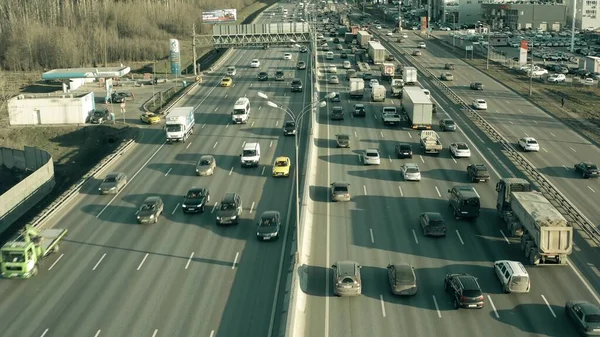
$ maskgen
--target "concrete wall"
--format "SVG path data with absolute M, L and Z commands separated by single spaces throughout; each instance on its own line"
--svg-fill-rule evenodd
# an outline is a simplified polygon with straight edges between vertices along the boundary
M 25 147 L 24 150 L 19 150 L 1 147 L 0 150 L 0 165 L 4 166 L 9 169 L 16 169 L 31 172 L 30 175 L 6 192 L 0 196 L 0 233 L 2 232 L 45 197 L 55 187 L 54 170 L 52 158 L 48 152 L 32 147 Z
M 53 94 L 41 95 L 19 95 L 8 100 L 9 125 L 39 125 L 62 124 L 85 124 L 90 113 L 95 107 L 93 91 L 84 95 L 65 94 L 59 95 Z

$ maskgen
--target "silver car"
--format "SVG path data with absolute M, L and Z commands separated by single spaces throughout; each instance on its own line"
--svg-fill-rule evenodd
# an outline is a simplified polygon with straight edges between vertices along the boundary
M 114 172 L 108 174 L 102 182 L 99 187 L 99 192 L 102 194 L 117 194 L 127 183 L 127 176 L 123 173 Z
M 334 76 L 330 76 L 329 80 L 329 84 L 339 84 L 339 80 L 338 76 L 332 75 Z
M 402 172 L 404 180 L 409 181 L 419 181 L 421 180 L 421 176 L 419 166 L 415 163 L 407 163 L 402 166 Z
M 357 296 L 361 295 L 362 289 L 362 283 L 360 271 L 361 267 L 357 262 L 351 261 L 339 261 L 332 265 L 333 271 L 333 288 L 335 296 Z
M 349 189 L 350 184 L 343 182 L 333 182 L 331 185 L 331 201 L 337 202 L 338 201 L 350 201 L 351 199 L 351 195 Z
M 380 154 L 378 150 L 376 149 L 366 149 L 363 153 L 362 160 L 363 158 L 363 164 L 366 165 L 380 165 Z
M 388 276 L 388 280 L 393 294 L 398 295 L 404 295 L 411 296 L 417 294 L 417 282 L 415 273 L 413 268 L 410 264 L 406 263 L 400 263 L 398 264 L 390 264 L 387 266 Z
M 202 155 L 196 166 L 196 174 L 200 176 L 206 176 L 213 175 L 216 167 L 216 159 L 211 155 Z

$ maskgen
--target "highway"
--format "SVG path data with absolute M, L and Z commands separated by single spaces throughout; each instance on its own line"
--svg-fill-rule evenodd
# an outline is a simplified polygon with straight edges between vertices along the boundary
M 320 88 L 325 92 L 338 91 L 342 93 L 342 105 L 347 113 L 344 121 L 330 121 L 327 114 L 332 104 L 318 114 L 319 132 L 315 140 L 318 151 L 317 171 L 325 172 L 311 188 L 311 196 L 315 209 L 312 244 L 308 269 L 306 335 L 311 336 L 513 336 L 575 336 L 575 331 L 564 315 L 564 305 L 567 300 L 580 299 L 597 302 L 597 296 L 589 292 L 589 286 L 574 268 L 557 266 L 527 267 L 533 286 L 529 294 L 504 294 L 491 268 L 493 261 L 503 259 L 525 261 L 516 239 L 504 237 L 502 222 L 496 217 L 494 186 L 500 177 L 523 176 L 513 164 L 506 159 L 498 145 L 491 142 L 436 88 L 422 81 L 438 102 L 440 110 L 434 118 L 434 125 L 447 114 L 458 122 L 459 132 L 440 133 L 446 150 L 438 157 L 421 155 L 418 144 L 418 132 L 405 128 L 384 127 L 377 115 L 384 105 L 399 105 L 399 100 L 387 98 L 385 103 L 369 103 L 367 92 L 362 102 L 369 108 L 366 118 L 350 118 L 351 106 L 359 101 L 348 99 L 346 84 L 328 85 L 321 75 Z M 490 106 L 488 119 L 513 141 L 526 134 L 538 138 L 544 151 L 525 155 L 548 176 L 594 221 L 598 222 L 598 210 L 593 209 L 594 193 L 588 186 L 599 192 L 596 181 L 582 180 L 567 169 L 580 160 L 598 158 L 598 150 L 576 134 L 488 78 L 484 78 L 440 48 L 429 47 L 422 58 L 425 65 L 442 71 L 443 63 L 452 62 L 457 66 L 454 84 L 466 99 L 485 98 Z M 486 163 L 492 172 L 491 182 L 474 184 L 481 197 L 482 215 L 474 222 L 455 220 L 448 206 L 447 190 L 454 185 L 468 184 L 465 168 L 470 163 Z M 477 277 L 485 296 L 485 307 L 481 310 L 453 310 L 449 296 L 443 291 L 443 278 L 447 272 L 466 272 Z M 333 295 L 331 265 L 340 260 L 354 260 L 362 265 L 363 295 L 355 298 L 338 298 Z M 409 262 L 415 267 L 420 292 L 413 298 L 401 298 L 391 295 L 385 267 L 391 262 Z M 448 236 L 444 238 L 425 238 L 418 224 L 418 214 L 427 211 L 441 212 L 448 224 Z M 586 267 L 586 274 L 595 288 L 598 276 L 594 276 L 595 253 L 580 236 L 576 236 L 576 246 L 571 257 L 579 268 Z M 348 203 L 330 203 L 328 186 L 336 180 L 351 183 L 352 201 Z M 399 172 L 400 166 L 408 162 L 418 163 L 423 177 L 422 182 L 404 182 Z M 447 144 L 458 141 L 468 142 L 472 153 L 471 159 L 451 159 Z M 382 156 L 381 165 L 366 167 L 360 162 L 359 153 L 366 148 L 378 148 Z M 397 159 L 392 156 L 396 142 L 411 142 L 415 155 L 412 159 Z M 335 134 L 348 133 L 351 138 L 351 149 L 335 148 Z M 476 79 L 487 86 L 483 92 L 470 92 L 465 86 Z M 328 63 L 319 51 L 320 69 Z M 332 62 L 340 66 L 342 61 L 336 57 Z M 417 39 L 410 40 L 416 46 Z
M 310 91 L 291 94 L 289 84 L 291 77 L 301 77 L 305 83 L 311 83 L 309 70 L 295 70 L 296 61 L 305 60 L 311 66 L 308 54 L 299 54 L 296 48 L 273 47 L 267 51 L 258 46 L 237 49 L 220 69 L 221 73 L 205 76 L 203 85 L 181 100 L 178 106 L 196 106 L 196 125 L 194 135 L 186 143 L 164 144 L 164 132 L 159 128 L 145 130 L 139 144 L 123 155 L 122 159 L 104 172 L 125 172 L 130 182 L 117 196 L 102 196 L 97 193 L 100 178 L 87 183 L 68 208 L 49 222 L 47 227 L 68 228 L 69 234 L 59 253 L 44 261 L 40 274 L 29 280 L 5 280 L 0 283 L 0 314 L 3 318 L 0 335 L 25 337 L 102 336 L 266 336 L 278 319 L 274 315 L 280 298 L 275 292 L 281 289 L 279 275 L 289 267 L 283 253 L 289 249 L 293 228 L 292 178 L 271 178 L 271 167 L 276 156 L 294 157 L 294 137 L 283 138 L 282 124 L 287 119 L 283 111 L 270 107 L 255 95 L 259 90 L 292 109 L 300 109 L 310 102 Z M 244 208 L 239 226 L 219 227 L 215 225 L 215 207 L 226 192 L 240 193 Z M 256 238 L 256 218 L 265 210 L 278 210 L 284 219 L 280 241 L 260 243 Z M 204 214 L 183 215 L 181 203 L 186 192 L 191 186 L 205 186 L 212 192 L 209 206 Z M 149 195 L 160 195 L 166 206 L 158 225 L 137 225 L 135 214 L 142 201 Z M 241 169 L 239 156 L 244 142 L 258 141 L 263 149 L 259 168 Z M 238 97 L 249 97 L 253 111 L 248 125 L 232 125 L 230 114 Z M 210 177 L 195 176 L 195 164 L 203 154 L 215 155 L 218 170 Z M 257 82 L 258 71 L 268 71 L 272 77 L 276 68 L 284 69 L 288 78 L 285 82 Z M 228 65 L 237 66 L 233 88 L 217 86 Z M 281 16 L 259 18 L 258 23 L 281 22 Z M 250 69 L 249 64 L 254 57 L 262 61 L 261 69 Z M 283 52 L 292 52 L 293 60 L 283 60 Z M 306 123 L 302 127 L 301 142 L 306 142 Z

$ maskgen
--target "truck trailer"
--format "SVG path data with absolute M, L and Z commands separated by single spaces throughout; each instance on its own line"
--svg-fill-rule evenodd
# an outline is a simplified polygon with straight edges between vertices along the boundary
M 414 86 L 405 86 L 402 90 L 402 98 L 401 102 L 404 112 L 407 116 L 411 128 L 416 129 L 432 129 L 433 113 L 433 105 L 431 100 L 423 91 L 420 87 Z
M 360 47 L 366 49 L 368 45 L 368 43 L 371 39 L 371 35 L 366 31 L 362 30 L 359 30 L 357 33 L 357 40 Z
M 546 264 L 552 263 L 557 264 L 567 264 L 567 257 L 572 252 L 573 244 L 573 228 L 559 211 L 540 192 L 532 191 L 530 183 L 526 180 L 518 178 L 503 178 L 496 184 L 497 200 L 497 214 L 505 222 L 506 228 L 511 236 L 521 237 L 520 246 L 531 265 Z
M 403 79 L 405 84 L 408 85 L 413 85 L 417 84 L 417 69 L 414 67 L 405 66 L 403 69 Z
M 349 81 L 349 94 L 351 98 L 362 98 L 364 95 L 364 87 L 365 89 L 364 80 L 361 78 L 350 78 Z
M 381 64 L 386 61 L 387 54 L 387 50 L 381 44 L 381 43 L 374 41 L 369 41 L 368 43 L 368 47 L 367 51 L 370 58 L 373 62 L 373 64 Z
M 194 107 L 175 107 L 165 117 L 165 124 L 166 141 L 170 143 L 177 141 L 186 142 L 188 137 L 193 133 L 193 129 L 195 124 L 194 111 Z

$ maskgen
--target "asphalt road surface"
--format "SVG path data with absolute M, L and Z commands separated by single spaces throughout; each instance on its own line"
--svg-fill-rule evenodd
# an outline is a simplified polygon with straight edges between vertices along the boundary
M 504 235 L 502 222 L 495 215 L 495 185 L 500 177 L 523 177 L 516 167 L 506 159 L 497 145 L 490 142 L 480 130 L 427 80 L 421 79 L 421 83 L 430 90 L 440 109 L 434 119 L 434 130 L 439 131 L 438 120 L 450 116 L 459 125 L 459 131 L 440 133 L 445 149 L 438 157 L 422 155 L 418 145 L 418 132 L 402 127 L 385 127 L 379 115 L 382 107 L 400 104 L 399 100 L 387 98 L 385 103 L 370 103 L 366 92 L 364 100 L 348 100 L 347 83 L 329 85 L 321 79 L 321 90 L 341 92 L 346 119 L 342 121 L 330 121 L 327 109 L 322 109 L 318 120 L 320 126 L 316 141 L 318 148 L 318 172 L 326 172 L 310 190 L 315 210 L 312 247 L 308 271 L 306 336 L 573 336 L 577 334 L 563 313 L 566 300 L 580 299 L 597 302 L 597 296 L 589 291 L 599 289 L 594 265 L 598 260 L 594 247 L 576 233 L 576 245 L 570 260 L 580 271 L 568 266 L 527 267 L 532 285 L 528 294 L 504 294 L 492 268 L 493 261 L 503 259 L 526 262 L 517 240 Z M 600 222 L 600 213 L 595 205 L 600 188 L 597 180 L 584 180 L 572 171 L 575 162 L 600 158 L 597 148 L 565 126 L 497 83 L 449 55 L 443 48 L 429 46 L 420 59 L 424 65 L 441 73 L 445 62 L 456 64 L 455 81 L 449 84 L 466 100 L 486 98 L 489 107 L 484 117 L 512 141 L 527 135 L 535 137 L 543 149 L 538 153 L 525 153 L 528 158 L 593 221 Z M 464 272 L 476 276 L 485 295 L 485 307 L 480 310 L 454 310 L 443 288 L 444 275 L 450 272 Z M 354 260 L 362 265 L 363 295 L 351 298 L 336 298 L 332 291 L 332 264 L 340 260 Z M 474 185 L 481 197 L 482 215 L 475 221 L 455 220 L 448 206 L 448 189 L 459 184 Z M 419 292 L 414 298 L 402 298 L 392 295 L 387 281 L 386 266 L 391 262 L 409 262 L 416 268 Z M 449 226 L 446 238 L 425 238 L 418 223 L 419 213 L 427 211 L 441 212 Z M 332 203 L 328 201 L 329 186 L 334 180 L 351 183 L 352 201 L 347 203 Z M 486 183 L 472 184 L 467 180 L 466 166 L 471 163 L 485 163 L 491 171 L 492 179 Z M 401 164 L 410 162 L 418 164 L 422 175 L 421 182 L 404 182 L 399 171 Z M 471 149 L 471 159 L 452 159 L 446 146 L 453 142 L 466 142 Z M 378 148 L 382 156 L 380 166 L 364 166 L 359 156 L 365 148 Z M 411 142 L 415 156 L 411 159 L 395 159 L 393 151 L 397 142 Z M 365 103 L 369 109 L 366 118 L 350 118 L 351 107 L 356 103 Z M 351 136 L 350 149 L 336 149 L 334 138 L 340 132 Z M 484 82 L 485 91 L 469 91 L 468 84 L 474 81 Z M 341 65 L 341 59 L 326 61 L 322 51 L 318 62 Z M 404 50 L 411 51 L 419 40 L 409 31 L 412 46 Z M 582 274 L 589 280 L 585 283 Z
M 29 280 L 6 280 L 0 283 L 2 324 L 0 331 L 1 336 L 149 336 L 267 336 L 271 323 L 275 323 L 275 297 L 285 245 L 290 242 L 290 232 L 292 178 L 271 178 L 271 170 L 274 158 L 283 155 L 293 158 L 293 137 L 283 138 L 282 123 L 287 119 L 284 112 L 270 107 L 255 94 L 260 90 L 292 109 L 299 109 L 310 101 L 309 91 L 290 94 L 289 82 L 256 82 L 256 74 L 263 69 L 273 75 L 275 68 L 283 68 L 288 77 L 296 76 L 311 84 L 309 71 L 295 69 L 298 59 L 308 61 L 308 54 L 299 54 L 295 48 L 270 48 L 249 47 L 237 49 L 221 69 L 223 73 L 229 64 L 238 68 L 233 87 L 223 88 L 218 85 L 223 74 L 205 77 L 205 82 L 177 105 L 197 107 L 195 133 L 186 143 L 164 144 L 164 132 L 159 128 L 149 128 L 139 144 L 123 155 L 123 159 L 107 170 L 126 173 L 130 183 L 117 195 L 98 196 L 99 179 L 86 184 L 71 205 L 47 225 L 69 229 L 69 235 L 59 252 L 44 262 L 40 274 Z M 219 227 L 215 225 L 215 207 L 226 192 L 240 193 L 244 208 L 239 226 Z M 256 238 L 256 218 L 265 210 L 281 211 L 284 222 L 282 239 L 274 242 L 259 242 Z M 210 188 L 211 200 L 204 214 L 185 215 L 180 208 L 184 195 L 191 186 L 204 186 Z M 149 195 L 159 195 L 165 201 L 165 210 L 158 224 L 137 225 L 135 215 L 142 201 Z M 241 169 L 239 156 L 244 142 L 260 142 L 262 153 L 259 168 Z M 250 122 L 245 125 L 231 125 L 230 113 L 236 99 L 249 96 L 252 107 Z M 195 177 L 195 165 L 202 154 L 213 154 L 217 161 L 217 170 L 212 177 Z M 250 69 L 249 64 L 256 57 L 263 63 L 261 69 Z M 261 23 L 277 22 L 281 16 L 260 18 Z M 283 52 L 293 52 L 293 60 L 283 60 Z M 306 141 L 304 132 L 300 141 Z

